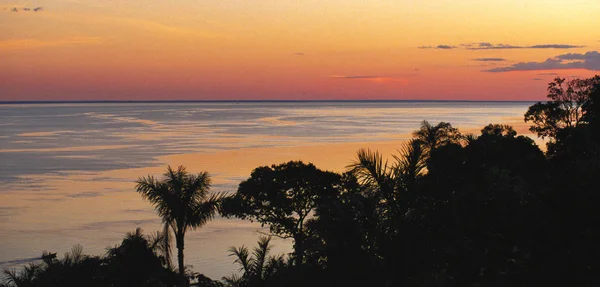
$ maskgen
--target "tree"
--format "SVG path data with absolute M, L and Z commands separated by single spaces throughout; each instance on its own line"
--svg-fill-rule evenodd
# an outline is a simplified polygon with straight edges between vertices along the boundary
M 201 172 L 196 175 L 191 174 L 187 172 L 185 167 L 179 166 L 175 171 L 169 166 L 164 174 L 164 178 L 160 180 L 150 176 L 140 178 L 137 182 L 136 188 L 137 192 L 141 194 L 143 198 L 149 200 L 154 206 L 157 212 L 162 219 L 165 231 L 172 230 L 175 236 L 176 244 L 178 251 L 178 262 L 179 274 L 183 279 L 185 275 L 184 258 L 184 239 L 185 235 L 188 230 L 193 230 L 202 226 L 214 217 L 223 195 L 216 193 L 210 193 L 211 178 L 208 172 Z
M 29 263 L 31 264 L 25 266 L 19 271 L 12 269 L 4 269 L 3 273 L 5 277 L 3 281 L 4 286 L 14 286 L 21 287 L 36 286 L 39 280 L 38 278 L 41 272 L 43 272 L 42 266 L 34 263 Z
M 539 102 L 529 107 L 525 115 L 525 121 L 533 124 L 529 130 L 543 138 L 547 137 L 556 138 L 558 132 L 566 128 L 576 128 L 581 124 L 586 122 L 586 107 L 590 105 L 591 97 L 594 87 L 600 85 L 600 75 L 595 77 L 586 79 L 575 79 L 567 81 L 563 78 L 557 78 L 549 84 L 547 89 L 549 101 L 545 103 Z
M 14 269 L 10 270 L 2 270 L 5 276 L 4 281 L 5 286 L 27 287 L 44 286 L 106 286 L 104 275 L 102 272 L 103 262 L 102 258 L 95 256 L 88 256 L 83 254 L 83 249 L 81 245 L 74 245 L 70 252 L 65 254 L 62 260 L 57 259 L 55 254 L 44 253 L 41 258 L 43 262 L 40 264 L 31 263 L 23 268 L 18 272 Z
M 399 151 L 399 155 L 394 155 L 395 162 L 389 163 L 384 159 L 380 153 L 367 150 L 359 150 L 355 162 L 347 167 L 349 172 L 355 176 L 369 198 L 364 203 L 372 202 L 372 206 L 364 210 L 364 215 L 374 221 L 371 227 L 367 227 L 370 231 L 364 234 L 373 234 L 374 238 L 376 254 L 384 263 L 383 273 L 385 284 L 403 284 L 418 267 L 416 263 L 410 261 L 423 241 L 419 233 L 413 232 L 418 224 L 413 224 L 420 216 L 418 184 L 426 173 L 426 153 L 420 140 L 414 139 L 405 143 Z
M 519 136 L 513 128 L 506 125 L 491 124 L 481 129 L 481 135 L 476 138 L 472 138 L 466 146 L 447 145 L 434 151 L 428 162 L 429 173 L 424 180 L 424 193 L 427 200 L 423 224 L 432 235 L 426 237 L 432 239 L 428 250 L 432 250 L 432 266 L 437 269 L 436 273 L 444 275 L 446 281 L 451 281 L 450 285 L 464 286 L 481 285 L 516 285 L 530 263 L 528 257 L 536 240 L 543 241 L 543 225 L 540 213 L 540 198 L 548 179 L 548 163 L 541 151 L 529 137 Z
M 379 152 L 362 149 L 358 151 L 356 160 L 352 164 L 347 167 L 349 172 L 353 174 L 359 181 L 362 185 L 376 191 L 382 199 L 384 201 L 389 204 L 396 202 L 403 195 L 406 203 L 414 198 L 413 187 L 419 179 L 425 174 L 426 166 L 424 145 L 421 140 L 416 139 L 412 139 L 401 147 L 398 151 L 399 155 L 392 155 L 396 162 L 390 163 L 384 161 L 382 156 Z
M 105 276 L 110 283 L 110 286 L 139 286 L 156 285 L 160 282 L 163 283 L 176 282 L 178 276 L 170 268 L 166 268 L 167 265 L 164 257 L 159 255 L 162 251 L 163 234 L 159 232 L 154 236 L 144 236 L 141 229 L 137 228 L 134 232 L 127 233 L 121 244 L 108 250 L 105 260 Z
M 337 195 L 340 176 L 335 173 L 320 170 L 312 164 L 305 164 L 299 161 L 291 161 L 285 164 L 258 167 L 252 171 L 251 176 L 240 184 L 236 194 L 230 199 L 224 202 L 224 214 L 245 219 L 258 220 L 262 225 L 268 224 L 273 235 L 283 238 L 294 238 L 295 261 L 297 265 L 302 264 L 305 252 L 305 242 L 311 231 L 306 226 L 307 221 L 311 219 L 317 207 L 319 201 Z
M 277 266 L 285 263 L 282 255 L 276 257 L 272 256 L 269 256 L 271 237 L 261 236 L 258 241 L 258 247 L 255 247 L 253 253 L 250 254 L 247 247 L 243 246 L 238 248 L 232 247 L 229 249 L 230 255 L 236 258 L 234 262 L 240 265 L 240 269 L 243 273 L 241 277 L 234 275 L 222 278 L 232 286 L 247 287 L 251 287 L 264 286 L 269 277 Z
M 454 128 L 450 123 L 441 122 L 434 126 L 429 123 L 427 120 L 422 121 L 420 129 L 414 132 L 413 133 L 413 137 L 418 140 L 423 144 L 424 149 L 427 154 L 433 150 L 441 146 L 451 143 L 459 143 L 462 137 L 458 129 Z
M 593 86 L 589 94 L 589 99 L 582 107 L 584 112 L 583 119 L 586 122 L 591 124 L 595 123 L 597 129 L 600 125 L 597 121 L 600 116 L 600 76 L 598 75 L 590 80 Z

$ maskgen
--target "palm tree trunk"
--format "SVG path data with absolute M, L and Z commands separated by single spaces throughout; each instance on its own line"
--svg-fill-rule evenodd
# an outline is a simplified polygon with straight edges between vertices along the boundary
M 179 274 L 181 278 L 181 279 L 184 283 L 184 286 L 187 286 L 187 280 L 185 277 L 184 255 L 184 234 L 180 233 L 176 235 L 177 246 L 178 252 L 178 262 Z

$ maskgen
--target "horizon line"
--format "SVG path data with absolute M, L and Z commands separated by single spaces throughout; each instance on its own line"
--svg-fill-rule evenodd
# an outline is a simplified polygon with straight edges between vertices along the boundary
M 354 102 L 358 103 L 365 102 L 477 102 L 520 103 L 540 102 L 533 100 L 420 100 L 399 100 L 377 99 L 375 100 L 48 100 L 38 101 L 34 100 L 18 101 L 0 101 L 0 105 L 13 104 L 75 104 L 98 103 L 177 103 L 285 103 L 318 102 L 322 103 L 331 102 Z

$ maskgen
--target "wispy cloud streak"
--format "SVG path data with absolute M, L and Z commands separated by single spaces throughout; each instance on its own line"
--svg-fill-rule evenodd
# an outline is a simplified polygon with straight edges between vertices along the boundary
M 422 49 L 436 49 L 449 50 L 457 48 L 456 46 L 446 45 L 438 45 L 436 46 L 420 46 L 417 48 Z
M 506 61 L 506 59 L 502 58 L 475 58 L 477 59 L 473 59 L 473 61 L 488 62 L 495 62 Z
M 461 47 L 468 50 L 499 50 L 522 49 L 568 49 L 581 48 L 586 47 L 581 45 L 563 44 L 542 44 L 530 45 L 522 46 L 524 45 L 501 44 L 495 44 L 487 42 L 480 42 L 478 43 L 474 43 L 460 44 Z M 453 49 L 460 48 L 456 46 L 442 44 L 437 46 L 419 46 L 418 49 Z
M 463 45 L 466 49 L 471 50 L 493 50 L 516 49 L 566 49 L 581 48 L 586 47 L 581 45 L 559 44 L 542 44 L 526 46 L 506 44 L 494 44 L 486 42 L 480 42 L 482 43 L 466 44 Z
M 358 80 L 374 82 L 382 83 L 387 82 L 393 82 L 406 83 L 407 80 L 403 78 L 391 77 L 380 76 L 368 75 L 352 75 L 348 76 L 344 75 L 332 75 L 328 77 L 333 79 L 350 80 Z M 416 75 L 412 74 L 408 76 L 414 76 Z

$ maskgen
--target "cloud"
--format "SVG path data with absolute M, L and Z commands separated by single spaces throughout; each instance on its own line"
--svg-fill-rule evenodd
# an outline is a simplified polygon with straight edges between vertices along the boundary
M 305 54 L 301 52 L 297 52 L 292 55 L 299 56 L 304 56 Z
M 557 44 L 543 44 L 541 45 L 535 45 L 526 47 L 524 48 L 537 49 L 563 49 L 582 48 L 586 46 L 577 45 Z
M 510 49 L 563 49 L 582 48 L 586 46 L 564 44 L 542 44 L 527 46 L 523 46 L 507 44 L 495 44 L 484 42 L 479 43 L 469 44 L 463 44 L 464 47 L 469 50 L 487 50 Z
M 434 47 L 432 46 L 420 46 L 417 48 L 422 49 L 441 49 L 446 50 L 458 48 L 456 46 L 446 45 L 438 45 Z
M 14 7 L 9 11 L 14 12 L 20 12 L 18 11 L 27 12 L 37 12 L 42 11 L 45 9 L 42 7 L 36 7 L 32 8 L 26 7 L 20 8 Z
M 371 75 L 353 75 L 349 76 L 339 75 L 332 75 L 328 77 L 331 78 L 335 79 L 352 80 L 360 80 L 374 82 L 382 83 L 387 82 L 396 82 L 405 83 L 407 79 L 392 77 L 375 76 Z M 409 74 L 408 77 L 416 76 L 416 74 Z
M 534 78 L 531 80 L 538 81 L 544 80 L 545 79 L 539 78 Z
M 542 76 L 555 75 L 559 75 L 559 73 L 549 72 L 551 73 L 539 73 L 538 75 Z
M 506 61 L 506 59 L 502 58 L 477 58 L 472 60 L 475 60 L 473 61 L 489 62 L 493 62 Z
M 509 44 L 495 44 L 487 42 L 481 42 L 475 43 L 460 44 L 461 47 L 468 50 L 492 50 L 515 49 L 564 49 L 581 48 L 586 47 L 581 45 L 559 44 L 541 44 L 526 46 L 515 45 Z M 446 45 L 442 44 L 437 46 L 419 46 L 418 49 L 452 49 L 459 48 L 456 46 Z
M 443 45 L 439 45 L 435 48 L 440 49 L 455 49 L 456 47 L 457 46 Z
M 558 59 L 565 60 L 586 60 L 590 55 L 594 55 L 596 54 L 600 55 L 599 53 L 595 51 L 592 51 L 585 54 L 573 53 L 566 54 L 557 56 L 556 58 Z
M 596 71 L 600 70 L 600 53 L 597 51 L 590 51 L 584 54 L 576 53 L 563 54 L 546 60 L 542 62 L 525 62 L 517 63 L 513 65 L 505 67 L 500 67 L 487 70 L 483 72 L 499 72 L 522 71 L 547 70 L 572 69 L 582 69 Z
M 379 76 L 347 76 L 337 75 L 333 75 L 329 77 L 331 78 L 344 79 L 366 79 L 379 78 Z

